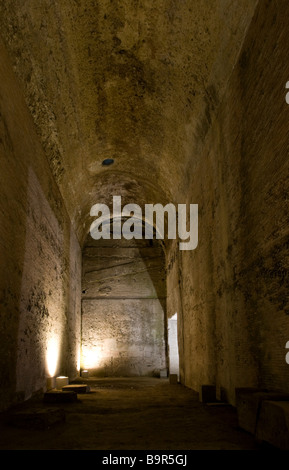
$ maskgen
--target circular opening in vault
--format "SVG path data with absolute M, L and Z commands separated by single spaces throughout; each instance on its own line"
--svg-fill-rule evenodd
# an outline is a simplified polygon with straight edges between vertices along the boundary
M 102 163 L 103 166 L 108 166 L 113 164 L 114 163 L 114 159 L 108 158 L 102 161 Z

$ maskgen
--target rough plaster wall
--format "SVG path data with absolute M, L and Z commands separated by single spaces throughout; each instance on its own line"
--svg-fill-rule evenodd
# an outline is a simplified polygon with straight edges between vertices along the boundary
M 233 404 L 235 387 L 246 386 L 258 386 L 289 391 L 289 370 L 285 360 L 285 345 L 289 338 L 288 293 L 289 224 L 288 209 L 288 174 L 289 110 L 285 100 L 285 84 L 289 77 L 288 58 L 289 43 L 287 18 L 289 14 L 288 1 L 260 2 L 227 89 L 222 105 L 203 146 L 203 150 L 192 166 L 192 182 L 188 202 L 199 202 L 199 247 L 193 252 L 182 253 L 180 268 L 182 276 L 185 368 L 184 383 L 198 390 L 200 385 L 207 383 L 216 384 L 219 391 L 222 387 Z
M 48 374 L 47 355 L 48 351 L 55 355 L 59 347 L 58 366 L 54 372 L 73 376 L 77 374 L 77 357 L 80 339 L 80 299 L 81 251 L 57 187 L 52 176 L 21 91 L 3 46 L 1 45 L 0 53 L 1 57 L 0 110 L 0 155 L 1 161 L 0 184 L 1 221 L 0 225 L 1 259 L 0 290 L 0 400 L 1 409 L 22 399 L 27 398 L 40 389 L 45 388 Z
M 141 240 L 122 240 L 94 241 L 90 236 L 83 252 L 82 315 L 82 367 L 90 369 L 90 375 L 119 376 L 138 376 L 159 374 L 160 369 L 166 368 L 165 314 L 166 290 L 164 263 L 164 254 L 162 248 L 158 246 L 150 246 L 149 241 Z

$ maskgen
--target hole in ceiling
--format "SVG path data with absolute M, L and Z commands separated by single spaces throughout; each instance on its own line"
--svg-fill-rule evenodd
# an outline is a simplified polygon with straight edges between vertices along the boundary
M 102 164 L 104 166 L 108 166 L 114 163 L 114 159 L 109 158 L 104 160 L 103 159 Z

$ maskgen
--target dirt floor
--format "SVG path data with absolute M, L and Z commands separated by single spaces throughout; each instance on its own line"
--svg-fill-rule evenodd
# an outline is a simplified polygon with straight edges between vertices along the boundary
M 43 403 L 43 395 L 10 412 L 3 414 L 0 420 L 0 450 L 205 450 L 263 450 L 253 437 L 238 427 L 236 409 L 228 405 L 212 405 L 200 403 L 196 394 L 191 390 L 179 384 L 171 385 L 167 379 L 147 378 L 115 378 L 97 379 L 87 378 L 77 382 L 89 384 L 90 390 L 87 394 L 77 394 L 77 401 L 73 403 Z M 41 422 L 29 420 L 34 413 L 40 411 L 49 416 L 59 411 L 62 420 L 42 430 Z M 11 417 L 27 416 L 27 420 L 14 419 L 12 424 Z

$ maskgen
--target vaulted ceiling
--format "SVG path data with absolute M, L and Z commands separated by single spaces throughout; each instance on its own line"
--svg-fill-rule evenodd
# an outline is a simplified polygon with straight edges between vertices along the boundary
M 15 0 L 0 4 L 0 33 L 9 53 L 52 170 L 79 238 L 83 242 L 88 229 L 89 213 L 92 205 L 99 202 L 110 203 L 113 195 L 121 195 L 124 203 L 134 202 L 140 205 L 151 202 L 186 203 L 186 186 L 191 183 L 194 164 L 201 155 L 202 142 L 214 118 L 258 0 L 150 0 Z M 113 165 L 103 166 L 102 161 L 107 158 L 115 159 Z

